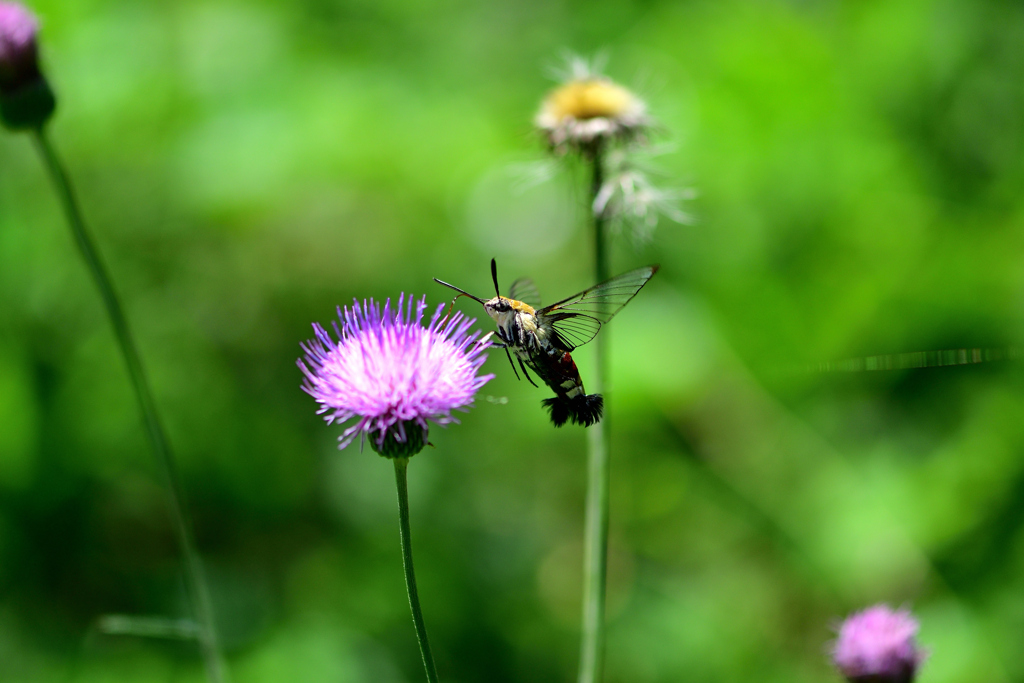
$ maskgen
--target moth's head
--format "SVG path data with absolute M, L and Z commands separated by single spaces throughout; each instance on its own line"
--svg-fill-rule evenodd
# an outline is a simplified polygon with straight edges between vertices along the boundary
M 497 296 L 483 303 L 484 309 L 490 317 L 499 323 L 512 311 L 512 301 L 505 297 Z

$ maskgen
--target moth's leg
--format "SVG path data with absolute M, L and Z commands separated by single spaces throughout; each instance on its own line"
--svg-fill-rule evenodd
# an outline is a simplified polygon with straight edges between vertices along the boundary
M 520 367 L 522 368 L 524 375 L 530 383 L 534 386 L 539 388 L 538 386 L 532 379 L 527 371 L 527 369 L 521 358 L 518 359 Z
M 508 349 L 507 345 L 503 347 L 505 350 L 511 366 L 512 366 L 517 380 L 521 380 L 516 369 L 515 365 L 512 360 L 511 355 Z M 524 371 L 525 373 L 525 368 Z
M 514 315 L 510 318 L 507 333 L 507 342 L 511 343 L 515 342 L 515 345 L 524 346 L 521 333 L 522 329 L 519 323 L 518 315 Z

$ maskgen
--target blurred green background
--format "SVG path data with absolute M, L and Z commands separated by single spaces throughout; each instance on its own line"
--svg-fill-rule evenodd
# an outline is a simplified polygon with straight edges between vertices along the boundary
M 697 188 L 693 226 L 664 223 L 643 247 L 616 239 L 613 272 L 660 261 L 663 270 L 611 326 L 613 459 L 608 682 L 676 681 L 836 682 L 825 652 L 838 618 L 874 601 L 913 607 L 931 654 L 921 682 L 1024 681 L 1024 375 L 1017 361 L 886 372 L 820 372 L 815 364 L 865 355 L 966 347 L 1007 349 L 1024 338 L 1024 7 L 1011 2 L 888 2 L 529 0 L 515 2 L 39 0 L 45 63 L 61 103 L 51 131 L 76 180 L 87 216 L 125 302 L 176 450 L 235 681 L 419 682 L 423 677 L 403 588 L 391 467 L 370 451 L 335 450 L 339 428 L 324 425 L 300 385 L 297 344 L 354 298 L 425 294 L 433 305 L 450 298 L 432 276 L 485 295 L 493 255 L 504 283 L 529 274 L 550 302 L 591 285 L 590 245 L 577 175 L 563 168 L 549 184 L 524 185 L 545 159 L 530 122 L 563 50 L 609 53 L 608 73 L 646 98 L 673 152 L 657 158 L 664 186 Z M 203 672 L 193 644 L 104 634 L 96 621 L 106 614 L 185 616 L 182 574 L 165 498 L 109 326 L 26 135 L 0 135 L 0 677 L 5 681 L 201 681 Z M 551 428 L 539 403 L 548 393 L 516 381 L 498 352 L 486 367 L 498 375 L 460 426 L 431 430 L 433 444 L 410 467 L 412 523 L 424 610 L 443 681 L 573 681 L 577 659 L 585 432 Z M 576 356 L 585 381 L 592 361 L 586 347 Z

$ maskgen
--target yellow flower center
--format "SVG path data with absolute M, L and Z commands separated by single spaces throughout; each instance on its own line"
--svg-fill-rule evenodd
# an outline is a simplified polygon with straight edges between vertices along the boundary
M 607 80 L 582 80 L 568 83 L 552 92 L 544 102 L 544 109 L 558 121 L 566 118 L 589 119 L 602 117 L 615 118 L 624 114 L 635 104 L 635 98 L 629 91 Z

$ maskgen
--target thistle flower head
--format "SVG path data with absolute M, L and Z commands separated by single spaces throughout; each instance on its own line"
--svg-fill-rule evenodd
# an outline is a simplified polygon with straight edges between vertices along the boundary
M 470 406 L 477 391 L 494 376 L 477 374 L 486 359 L 487 338 L 479 339 L 479 332 L 469 333 L 474 321 L 456 313 L 451 319 L 442 319 L 443 304 L 438 307 L 426 328 L 421 323 L 427 306 L 425 297 L 419 301 L 403 294 L 393 308 L 390 299 L 383 306 L 371 300 L 338 310 L 340 324 L 333 325 L 337 341 L 320 325 L 313 323 L 315 337 L 301 345 L 306 356 L 297 362 L 306 378 L 302 388 L 317 400 L 328 424 L 356 419 L 339 437 L 339 448 L 345 448 L 358 436 L 370 436 L 371 447 L 386 457 L 408 457 L 421 450 L 427 440 L 428 420 L 443 425 L 457 421 L 450 412 Z
M 596 66 L 576 57 L 570 62 L 571 74 L 565 82 L 545 96 L 534 123 L 546 138 L 551 148 L 560 154 L 569 151 L 587 151 L 606 140 L 629 140 L 641 136 L 650 124 L 645 103 L 628 90 L 600 74 Z
M 876 605 L 850 616 L 842 623 L 837 638 L 832 647 L 832 658 L 835 665 L 846 679 L 852 683 L 911 683 L 919 666 L 927 655 L 915 642 L 919 624 L 906 609 L 894 610 L 885 605 Z
M 37 43 L 38 23 L 33 14 L 20 4 L 0 1 L 0 122 L 13 131 L 40 126 L 48 120 L 55 108 L 55 99 L 49 86 L 39 69 Z
M 0 2 L 0 90 L 8 91 L 14 89 L 21 83 L 38 75 L 36 38 L 38 30 L 38 23 L 34 15 L 19 3 Z

